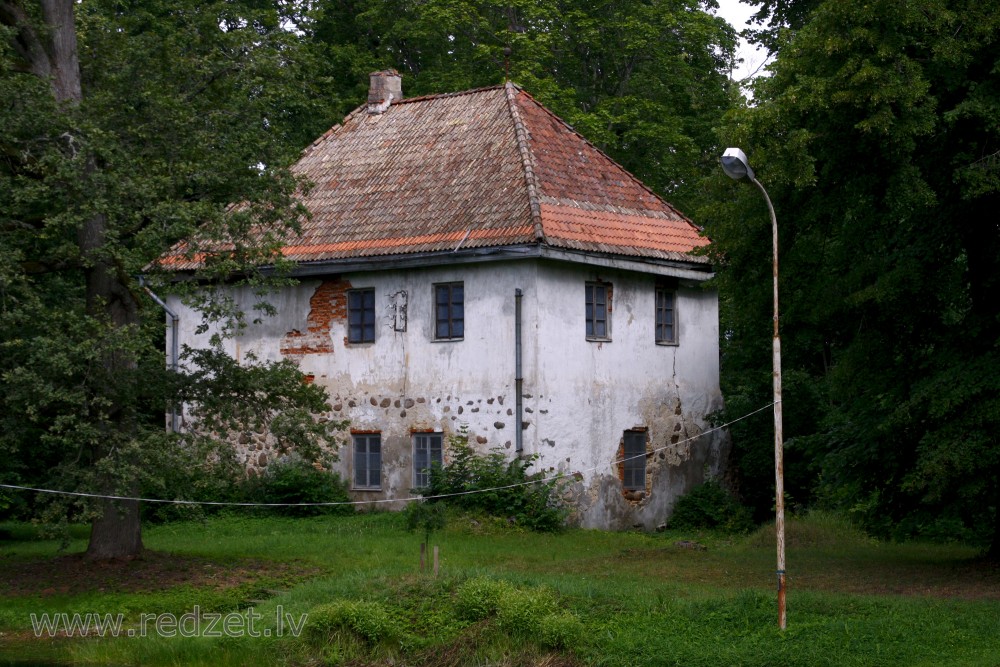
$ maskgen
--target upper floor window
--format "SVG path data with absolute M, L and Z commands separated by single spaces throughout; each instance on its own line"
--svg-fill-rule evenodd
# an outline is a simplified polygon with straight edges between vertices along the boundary
M 439 467 L 443 464 L 442 433 L 418 433 L 413 435 L 413 455 L 414 469 L 413 484 L 414 488 L 427 488 L 430 484 L 430 470 L 436 463 Z
M 353 447 L 354 489 L 360 489 L 376 490 L 381 489 L 381 437 L 379 433 L 353 434 Z
M 659 344 L 675 344 L 677 340 L 676 315 L 675 305 L 676 301 L 676 294 L 673 290 L 663 286 L 657 286 L 655 292 L 655 342 Z
M 609 310 L 610 285 L 605 283 L 589 283 L 585 285 L 586 335 L 587 339 L 602 340 L 609 340 L 608 314 Z
M 464 337 L 464 285 L 461 281 L 453 283 L 439 284 L 434 285 L 435 299 L 435 340 L 460 339 Z
M 348 343 L 370 343 L 375 341 L 375 296 L 374 289 L 357 289 L 347 291 L 348 339 Z

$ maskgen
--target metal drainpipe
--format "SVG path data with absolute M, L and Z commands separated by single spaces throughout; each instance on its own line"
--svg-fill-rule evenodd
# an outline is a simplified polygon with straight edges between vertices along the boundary
M 521 337 L 522 321 L 521 312 L 522 290 L 518 287 L 515 291 L 515 413 L 515 434 L 516 452 L 519 456 L 523 451 L 522 398 L 523 377 L 522 372 L 522 348 Z
M 142 288 L 171 318 L 171 354 L 169 368 L 176 373 L 178 369 L 179 349 L 179 316 L 159 297 L 146 285 L 143 275 L 138 277 L 139 284 Z M 171 432 L 178 432 L 178 414 L 176 405 L 171 407 Z

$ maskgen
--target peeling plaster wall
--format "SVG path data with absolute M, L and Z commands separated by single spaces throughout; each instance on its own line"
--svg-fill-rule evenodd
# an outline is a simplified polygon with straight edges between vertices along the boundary
M 310 380 L 327 388 L 332 410 L 321 418 L 349 420 L 353 429 L 382 433 L 382 490 L 352 492 L 357 500 L 380 500 L 407 496 L 412 485 L 412 431 L 440 431 L 445 437 L 445 464 L 448 460 L 447 436 L 466 424 L 472 443 L 484 452 L 497 446 L 515 455 L 514 290 L 522 288 L 523 436 L 524 452 L 540 454 L 538 469 L 578 474 L 569 491 L 578 508 L 574 517 L 582 526 L 603 528 L 656 527 L 665 521 L 677 497 L 720 466 L 725 442 L 718 436 L 684 442 L 705 429 L 704 415 L 719 408 L 717 299 L 714 292 L 680 284 L 677 289 L 678 346 L 655 345 L 653 328 L 655 276 L 565 263 L 529 260 L 407 270 L 353 273 L 305 281 L 269 297 L 278 314 L 224 344 L 238 360 L 251 352 L 261 360 L 294 359 Z M 624 494 L 616 461 L 625 429 L 646 428 L 649 449 L 670 447 L 647 460 L 647 492 L 637 499 Z M 434 341 L 433 284 L 464 281 L 466 330 L 461 341 Z M 584 284 L 591 279 L 612 283 L 611 342 L 594 343 L 585 339 Z M 378 323 L 375 343 L 347 344 L 346 290 L 374 288 Z M 250 469 L 265 469 L 276 453 L 265 439 L 254 435 L 235 445 Z M 168 305 L 180 314 L 181 344 L 207 346 L 212 330 L 197 336 L 198 315 L 172 299 Z M 353 450 L 348 442 L 340 451 L 339 473 L 347 480 L 353 479 Z M 249 311 L 253 295 L 245 289 L 234 296 Z
M 711 434 L 689 440 L 709 429 L 704 416 L 720 407 L 717 293 L 682 281 L 676 285 L 677 345 L 659 345 L 655 343 L 654 321 L 656 276 L 584 266 L 552 263 L 539 265 L 538 309 L 548 316 L 538 324 L 538 372 L 524 390 L 533 396 L 524 403 L 534 411 L 533 438 L 541 456 L 540 467 L 576 475 L 577 481 L 569 490 L 577 508 L 576 518 L 584 527 L 654 529 L 666 521 L 676 499 L 707 476 L 721 473 L 727 442 L 724 434 Z M 646 491 L 641 494 L 626 494 L 621 481 L 620 460 L 624 431 L 633 428 L 647 431 Z M 584 285 L 587 281 L 610 283 L 612 296 L 609 316 L 610 342 L 588 341 L 585 335 Z

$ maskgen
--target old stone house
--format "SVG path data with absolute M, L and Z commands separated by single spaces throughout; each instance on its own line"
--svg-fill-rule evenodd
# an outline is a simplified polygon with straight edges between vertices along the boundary
M 405 100 L 395 72 L 373 73 L 369 101 L 310 145 L 293 168 L 316 185 L 302 200 L 312 213 L 301 236 L 283 251 L 298 264 L 296 284 L 271 299 L 279 313 L 226 343 L 236 358 L 251 352 L 261 359 L 293 358 L 312 381 L 326 386 L 333 401 L 329 417 L 351 421 L 351 443 L 339 452 L 341 471 L 357 500 L 405 498 L 425 481 L 430 462 L 448 463 L 448 437 L 464 425 L 478 448 L 539 455 L 538 469 L 574 474 L 575 517 L 582 526 L 608 528 L 655 527 L 665 521 L 677 497 L 721 467 L 725 436 L 707 432 L 706 415 L 720 408 L 717 294 L 702 284 L 713 275 L 706 257 L 689 254 L 708 243 L 694 224 L 514 84 Z M 180 314 L 179 342 L 197 347 L 208 338 L 195 332 L 198 317 L 174 298 L 169 306 Z M 241 451 L 248 466 L 266 466 L 274 453 L 265 448 Z M 238 291 L 237 297 L 249 305 L 252 295 Z

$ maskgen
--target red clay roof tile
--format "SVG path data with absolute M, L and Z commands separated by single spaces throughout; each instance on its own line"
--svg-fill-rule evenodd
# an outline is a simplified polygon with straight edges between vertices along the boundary
M 382 114 L 369 114 L 363 105 L 305 149 L 291 171 L 312 181 L 315 187 L 299 198 L 311 213 L 302 230 L 282 251 L 289 259 L 305 262 L 452 250 L 459 244 L 464 248 L 491 247 L 540 243 L 555 247 L 702 263 L 708 259 L 686 254 L 709 243 L 689 220 L 519 88 L 511 85 L 405 100 L 392 105 Z M 185 261 L 174 255 L 162 263 L 179 270 L 197 268 L 197 258 Z

